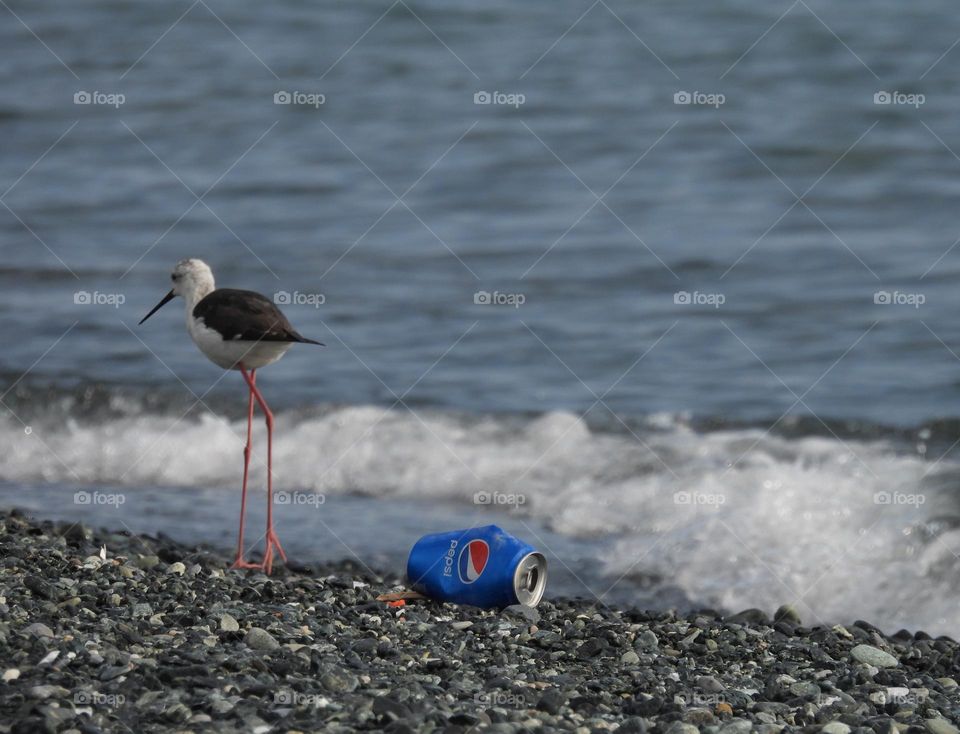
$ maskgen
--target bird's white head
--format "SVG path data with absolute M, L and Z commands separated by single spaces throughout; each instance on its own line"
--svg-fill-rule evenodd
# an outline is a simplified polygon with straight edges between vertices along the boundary
M 197 259 L 189 258 L 178 261 L 171 274 L 174 295 L 183 297 L 189 302 L 195 303 L 214 290 L 214 278 L 210 268 L 204 261 Z
M 187 303 L 188 310 L 192 310 L 198 302 L 215 289 L 214 278 L 211 270 L 206 263 L 198 259 L 189 258 L 178 261 L 171 274 L 172 288 L 162 300 L 138 323 L 142 324 L 145 321 L 164 305 L 177 296 L 183 297 Z

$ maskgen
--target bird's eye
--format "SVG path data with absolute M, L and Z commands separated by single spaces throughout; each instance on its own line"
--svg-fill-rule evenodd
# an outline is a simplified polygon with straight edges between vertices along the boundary
M 175 274 L 171 274 L 171 280 L 175 282 L 175 281 L 179 280 L 179 275 L 174 273 Z

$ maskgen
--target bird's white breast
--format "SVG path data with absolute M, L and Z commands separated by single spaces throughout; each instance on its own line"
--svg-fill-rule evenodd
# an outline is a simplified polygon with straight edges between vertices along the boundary
M 279 360 L 292 345 L 288 342 L 262 341 L 257 342 L 237 339 L 224 339 L 219 332 L 206 326 L 202 319 L 195 318 L 189 311 L 187 317 L 187 330 L 196 345 L 212 362 L 225 369 L 238 369 L 241 364 L 248 369 L 257 369 Z

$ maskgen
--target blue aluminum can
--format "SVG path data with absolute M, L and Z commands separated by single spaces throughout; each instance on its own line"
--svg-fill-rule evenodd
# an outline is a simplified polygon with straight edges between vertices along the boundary
M 407 566 L 407 577 L 413 589 L 434 599 L 485 608 L 504 607 L 514 604 L 537 605 L 543 596 L 546 584 L 547 570 L 545 557 L 531 546 L 494 525 L 479 527 L 424 536 L 412 547 Z

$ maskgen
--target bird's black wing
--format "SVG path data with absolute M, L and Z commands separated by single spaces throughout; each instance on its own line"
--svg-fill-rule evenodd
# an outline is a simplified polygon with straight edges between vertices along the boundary
M 250 291 L 224 288 L 214 290 L 198 302 L 191 315 L 202 320 L 205 326 L 220 333 L 224 340 L 290 342 L 321 344 L 299 334 L 284 315 L 270 300 L 258 293 Z

